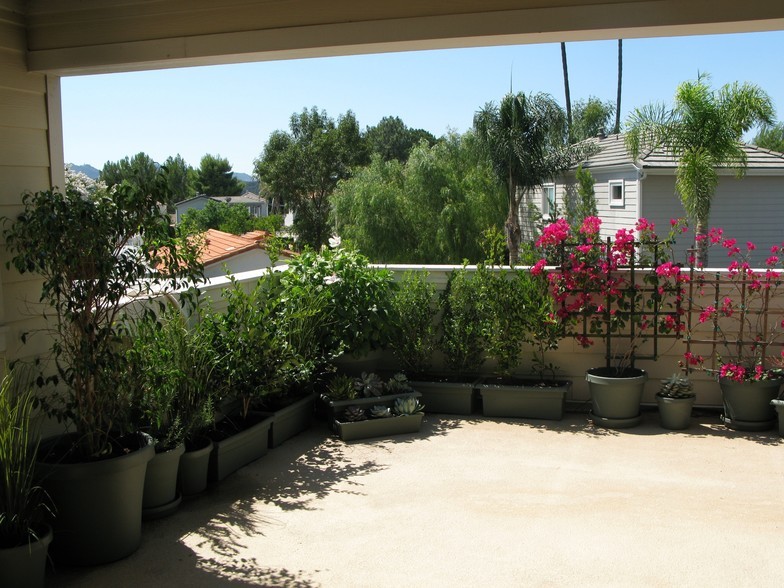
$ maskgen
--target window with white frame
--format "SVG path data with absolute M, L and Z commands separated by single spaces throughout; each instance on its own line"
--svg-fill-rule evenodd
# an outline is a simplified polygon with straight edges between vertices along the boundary
M 544 184 L 542 187 L 543 191 L 542 198 L 542 214 L 544 218 L 556 212 L 555 191 L 555 184 Z
M 622 180 L 611 180 L 608 182 L 609 194 L 609 206 L 612 208 L 623 208 L 625 205 L 625 198 L 624 181 Z

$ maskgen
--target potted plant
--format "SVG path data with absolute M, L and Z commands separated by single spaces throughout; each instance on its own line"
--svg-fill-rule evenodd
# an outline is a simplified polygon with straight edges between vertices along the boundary
M 490 320 L 486 327 L 489 340 L 506 337 L 504 343 L 488 344 L 488 354 L 499 358 L 498 364 L 506 374 L 506 378 L 499 380 L 485 380 L 480 389 L 483 401 L 483 415 L 490 416 L 562 420 L 566 395 L 571 385 L 570 381 L 555 379 L 559 367 L 547 362 L 546 354 L 550 350 L 557 349 L 559 341 L 563 334 L 563 326 L 554 311 L 552 298 L 547 288 L 547 282 L 539 272 L 534 273 L 519 271 L 509 280 L 502 275 L 495 288 L 487 298 L 490 302 Z M 519 366 L 523 342 L 532 345 L 532 378 L 509 378 L 511 370 Z M 507 328 L 498 328 L 499 323 Z
M 721 228 L 712 228 L 704 238 L 705 248 L 722 247 L 730 261 L 725 272 L 708 272 L 692 267 L 692 312 L 698 317 L 692 322 L 685 359 L 689 368 L 703 370 L 716 375 L 721 389 L 724 409 L 722 420 L 728 428 L 747 431 L 759 431 L 774 428 L 776 421 L 776 414 L 771 401 L 777 398 L 784 379 L 778 365 L 780 358 L 776 344 L 783 332 L 779 296 L 783 293 L 781 249 L 775 245 L 764 263 L 764 269 L 752 269 L 751 258 L 756 247 L 750 242 L 742 249 L 734 239 L 725 237 Z M 697 294 L 707 289 L 711 290 L 711 298 L 708 302 Z M 710 352 L 703 355 L 696 351 L 704 345 L 710 345 Z
M 424 408 L 420 403 L 416 395 L 407 395 L 395 399 L 392 407 L 381 405 L 375 405 L 368 407 L 353 405 L 346 408 L 341 417 L 335 420 L 335 427 L 342 440 L 347 441 L 376 437 L 385 437 L 393 435 L 419 432 L 421 426 Z
M 375 373 L 364 372 L 358 377 L 353 377 L 343 374 L 336 374 L 327 385 L 322 398 L 328 409 L 328 417 L 333 424 L 342 413 L 350 407 L 358 407 L 365 411 L 373 406 L 384 406 L 391 408 L 398 399 L 405 397 L 421 398 L 421 393 L 413 389 L 404 374 L 400 373 L 394 374 L 386 383 Z
M 689 428 L 691 419 L 692 408 L 696 398 L 692 384 L 688 377 L 673 374 L 670 378 L 661 381 L 660 388 L 656 395 L 661 427 L 672 430 L 681 430 Z
M 668 260 L 674 236 L 684 228 L 680 221 L 672 221 L 669 238 L 662 241 L 655 234 L 653 224 L 644 219 L 638 219 L 634 230 L 620 228 L 613 239 L 602 240 L 600 236 L 601 219 L 588 216 L 575 232 L 564 218 L 546 226 L 536 244 L 559 261 L 559 269 L 549 273 L 548 278 L 559 316 L 570 334 L 584 347 L 594 345 L 594 337 L 603 339 L 606 347 L 606 365 L 588 370 L 586 376 L 591 394 L 593 422 L 599 425 L 614 428 L 635 427 L 641 420 L 640 403 L 648 373 L 635 366 L 637 358 L 656 359 L 657 351 L 643 356 L 641 348 L 650 338 L 656 342 L 665 336 L 678 337 L 685 327 L 681 318 L 684 311 L 679 307 L 687 277 L 681 268 Z M 544 272 L 549 259 L 543 258 L 531 269 L 535 274 Z
M 4 232 L 12 264 L 19 272 L 38 274 L 42 279 L 41 297 L 51 342 L 51 364 L 42 359 L 43 375 L 37 380 L 47 387 L 46 394 L 38 397 L 42 408 L 72 432 L 41 443 L 38 471 L 57 511 L 51 553 L 55 560 L 84 566 L 117 560 L 135 551 L 141 540 L 142 495 L 146 468 L 154 453 L 149 437 L 129 428 L 128 418 L 131 400 L 120 381 L 125 369 L 125 343 L 131 318 L 122 319 L 124 310 L 134 298 L 153 296 L 199 280 L 198 244 L 177 237 L 160 205 L 167 192 L 162 178 L 154 190 L 144 191 L 125 182 L 109 191 L 99 189 L 87 195 L 68 187 L 64 194 L 54 189 L 23 196 L 24 211 Z
M 221 480 L 241 467 L 265 455 L 269 448 L 269 434 L 273 418 L 258 411 L 264 396 L 281 392 L 288 385 L 295 356 L 277 328 L 275 320 L 278 302 L 276 291 L 267 280 L 269 276 L 263 276 L 249 294 L 232 276 L 230 287 L 222 291 L 227 310 L 223 312 L 207 312 L 203 320 L 216 354 L 220 359 L 213 373 L 214 386 L 219 392 L 221 403 L 219 407 L 224 414 L 207 433 L 215 445 L 210 459 L 209 475 L 212 480 Z
M 169 306 L 157 315 L 149 314 L 136 325 L 132 343 L 127 355 L 128 371 L 126 382 L 132 386 L 130 393 L 133 398 L 133 421 L 136 428 L 149 434 L 154 440 L 155 456 L 148 464 L 143 497 L 143 514 L 146 519 L 163 517 L 175 511 L 182 497 L 177 491 L 180 465 L 186 450 L 186 440 L 192 448 L 203 449 L 204 443 L 194 442 L 195 438 L 213 421 L 213 407 L 210 380 L 211 374 L 217 363 L 212 347 L 199 327 L 189 328 L 183 313 L 189 310 Z M 187 488 L 188 494 L 199 490 L 200 483 L 196 482 L 196 488 Z M 206 468 L 202 481 L 206 485 Z
M 6 373 L 0 386 L 0 573 L 5 588 L 43 588 L 48 547 L 52 539 L 52 530 L 44 518 L 50 512 L 46 494 L 38 484 L 35 475 L 36 454 L 39 442 L 38 430 L 33 420 L 33 392 L 30 386 L 21 385 L 13 370 Z

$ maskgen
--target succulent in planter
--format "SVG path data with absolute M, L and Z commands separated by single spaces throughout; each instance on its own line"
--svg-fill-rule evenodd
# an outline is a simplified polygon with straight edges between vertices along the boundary
M 344 422 L 357 422 L 362 421 L 367 419 L 367 414 L 366 416 L 365 410 L 358 406 L 350 406 L 345 410 L 344 415 Z
M 356 398 L 357 394 L 357 390 L 354 384 L 354 378 L 347 375 L 339 374 L 333 377 L 327 385 L 327 391 L 326 396 L 331 400 L 350 400 Z
M 402 373 L 395 373 L 388 381 L 385 385 L 387 395 L 388 394 L 405 394 L 415 392 L 410 384 L 406 375 Z
M 695 395 L 692 384 L 688 377 L 684 376 L 679 376 L 678 374 L 674 374 L 668 378 L 661 380 L 661 386 L 656 396 L 663 398 L 693 398 Z
M 393 409 L 395 414 L 403 416 L 416 414 L 424 411 L 424 406 L 420 403 L 416 397 L 412 396 L 406 396 L 408 397 L 396 398 Z
M 385 418 L 392 417 L 392 413 L 390 408 L 382 405 L 373 406 L 370 410 L 370 417 L 374 419 Z
M 384 391 L 384 386 L 382 381 L 377 374 L 373 373 L 362 372 L 361 376 L 355 379 L 354 386 L 361 396 L 369 398 L 382 396 Z

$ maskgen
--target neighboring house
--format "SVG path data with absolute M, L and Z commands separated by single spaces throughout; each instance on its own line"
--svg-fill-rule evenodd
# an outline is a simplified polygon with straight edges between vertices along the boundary
M 243 205 L 247 207 L 250 214 L 254 217 L 264 217 L 268 216 L 268 204 L 265 198 L 251 192 L 247 192 L 238 196 L 214 196 L 198 195 L 175 204 L 175 223 L 179 224 L 187 211 L 193 209 L 202 210 L 210 200 L 227 203 L 233 205 Z
M 209 228 L 203 235 L 205 241 L 201 256 L 205 277 L 209 279 L 226 275 L 227 271 L 233 274 L 272 266 L 269 256 L 263 245 L 270 234 L 264 231 L 253 231 L 239 236 Z M 283 263 L 295 254 L 285 249 L 280 255 L 279 263 Z
M 686 217 L 675 187 L 676 160 L 659 150 L 643 154 L 635 162 L 626 149 L 622 134 L 588 139 L 599 146 L 599 151 L 583 162 L 583 167 L 591 172 L 596 182 L 594 187 L 598 212 L 601 219 L 603 236 L 613 236 L 620 227 L 633 227 L 638 218 L 646 218 L 656 224 L 658 234 L 664 238 L 669 230 L 670 219 Z M 711 204 L 710 227 L 722 227 L 726 236 L 734 238 L 743 246 L 749 240 L 758 246 L 753 262 L 760 263 L 769 255 L 771 245 L 780 245 L 784 239 L 784 154 L 744 144 L 748 162 L 745 176 L 738 180 L 733 169 L 719 170 L 720 179 Z M 555 204 L 560 215 L 565 215 L 570 198 L 576 197 L 575 175 L 572 171 L 528 195 L 521 206 L 521 225 L 529 236 L 533 233 L 528 206 L 536 207 L 547 218 Z M 693 232 L 678 239 L 677 261 L 687 261 L 686 249 L 693 245 Z M 709 266 L 726 265 L 725 260 L 715 254 L 709 257 Z

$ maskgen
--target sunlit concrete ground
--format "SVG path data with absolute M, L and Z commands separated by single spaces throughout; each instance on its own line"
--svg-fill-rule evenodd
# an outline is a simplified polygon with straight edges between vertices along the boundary
M 592 427 L 585 414 L 569 414 L 562 422 L 455 418 L 427 415 L 420 434 L 347 444 L 331 436 L 321 423 L 199 496 L 185 501 L 171 518 L 144 523 L 143 545 L 133 556 L 114 564 L 88 569 L 59 568 L 49 573 L 48 584 L 54 587 L 224 586 L 349 587 L 450 586 L 784 586 L 784 441 L 774 433 L 739 433 L 726 430 L 714 414 L 703 414 L 686 432 L 666 432 L 658 426 L 656 412 L 650 412 L 640 427 L 619 432 Z

